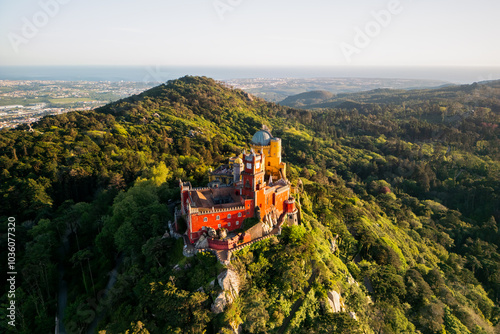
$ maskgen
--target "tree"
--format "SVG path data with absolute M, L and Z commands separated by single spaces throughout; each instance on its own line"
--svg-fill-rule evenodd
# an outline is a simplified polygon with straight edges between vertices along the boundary
M 352 319 L 348 313 L 342 312 L 337 313 L 330 313 L 325 315 L 319 316 L 315 318 L 312 327 L 302 331 L 303 333 L 326 334 L 358 334 L 362 333 L 362 332 L 356 320 Z
M 247 293 L 247 297 L 248 303 L 244 307 L 244 322 L 243 326 L 245 330 L 250 333 L 261 333 L 266 332 L 266 325 L 269 320 L 269 314 L 266 308 L 268 296 L 265 290 L 255 289 L 257 288 L 253 288 Z

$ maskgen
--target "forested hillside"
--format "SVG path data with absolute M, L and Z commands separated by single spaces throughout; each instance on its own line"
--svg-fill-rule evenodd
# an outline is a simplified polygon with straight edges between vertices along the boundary
M 18 284 L 16 293 L 18 333 L 53 333 L 61 281 L 68 287 L 64 324 L 69 334 L 96 329 L 108 333 L 232 333 L 240 325 L 243 333 L 499 333 L 500 264 L 498 223 L 500 216 L 500 82 L 422 91 L 416 95 L 403 91 L 381 91 L 351 96 L 332 109 L 300 110 L 269 103 L 205 77 L 184 77 L 93 111 L 46 117 L 35 125 L 33 133 L 26 127 L 0 131 L 0 215 L 4 223 L 10 216 L 16 217 Z M 230 267 L 240 278 L 239 296 L 223 313 L 213 314 L 210 307 L 220 291 L 212 282 L 224 268 L 212 254 L 202 253 L 188 259 L 182 256 L 182 240 L 163 235 L 179 197 L 178 179 L 189 180 L 195 187 L 207 184 L 207 171 L 243 150 L 262 124 L 269 126 L 274 136 L 282 138 L 288 179 L 298 188 L 297 200 L 302 210 L 302 226 L 284 229 L 282 234 L 254 244 L 234 254 Z M 327 297 L 332 290 L 341 294 L 341 312 L 332 313 Z M 7 223 L 2 224 L 2 258 L 7 258 Z M 9 303 L 5 289 L 2 293 L 2 305 Z M 115 268 L 117 277 L 115 285 L 111 279 Z M 5 318 L 0 326 L 8 330 Z
M 316 92 L 308 92 L 288 97 L 280 104 L 304 109 L 350 107 L 354 105 L 377 104 L 391 104 L 404 105 L 421 104 L 427 102 L 432 102 L 439 105 L 449 107 L 445 110 L 447 113 L 460 111 L 460 107 L 467 106 L 469 110 L 474 107 L 478 106 L 494 108 L 498 107 L 499 99 L 500 81 L 490 81 L 460 86 L 450 85 L 435 89 L 415 89 L 411 90 L 379 89 L 356 93 L 340 93 L 332 96 L 326 92 L 319 94 Z

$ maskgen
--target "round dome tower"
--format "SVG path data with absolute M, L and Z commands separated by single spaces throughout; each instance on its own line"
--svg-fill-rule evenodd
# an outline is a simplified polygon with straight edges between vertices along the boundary
M 271 140 L 273 137 L 269 131 L 265 130 L 259 130 L 259 131 L 255 133 L 252 139 L 251 144 L 261 146 L 267 146 L 269 145 Z

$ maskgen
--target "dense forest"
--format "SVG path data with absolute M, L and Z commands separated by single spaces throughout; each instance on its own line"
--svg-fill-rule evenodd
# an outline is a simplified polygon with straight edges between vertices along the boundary
M 305 110 L 273 104 L 205 77 L 187 76 L 95 110 L 45 117 L 30 129 L 26 126 L 0 132 L 1 257 L 7 259 L 7 217 L 16 217 L 16 252 L 18 273 L 16 295 L 16 333 L 53 333 L 61 286 L 67 287 L 67 303 L 63 321 L 67 333 L 233 333 L 238 326 L 243 333 L 500 333 L 500 232 L 500 81 L 422 91 L 378 90 L 349 96 L 343 100 Z M 240 278 L 239 296 L 220 314 L 212 313 L 211 306 L 220 290 L 213 282 L 225 268 L 210 252 L 184 258 L 182 240 L 163 236 L 179 198 L 178 181 L 180 177 L 198 187 L 207 184 L 207 171 L 246 149 L 248 141 L 264 123 L 283 141 L 283 157 L 301 209 L 302 225 L 283 229 L 283 233 L 236 252 L 229 266 Z M 330 290 L 341 294 L 342 312 L 331 312 L 327 301 Z M 0 303 L 6 308 L 9 302 L 5 284 Z M 0 325 L 3 331 L 13 331 L 4 317 Z

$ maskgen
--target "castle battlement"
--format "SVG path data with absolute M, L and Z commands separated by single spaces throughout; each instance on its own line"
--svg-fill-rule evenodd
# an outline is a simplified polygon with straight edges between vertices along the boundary
M 289 183 L 286 179 L 286 164 L 281 161 L 281 139 L 273 137 L 267 128 L 259 131 L 254 135 L 250 144 L 251 149 L 250 153 L 245 152 L 240 156 L 229 159 L 229 163 L 220 168 L 221 173 L 209 172 L 210 187 L 203 187 L 193 188 L 190 183 L 179 181 L 179 185 L 181 189 L 181 213 L 185 215 L 188 227 L 187 233 L 190 242 L 196 242 L 208 226 L 216 230 L 222 228 L 232 231 L 241 228 L 244 219 L 249 218 L 261 219 L 272 212 L 279 216 L 287 213 L 292 216 L 294 209 L 294 203 L 289 202 L 291 188 Z M 229 174 L 229 167 L 233 168 Z
M 233 207 L 216 209 L 215 208 L 211 210 L 205 211 L 201 210 L 198 208 L 191 208 L 190 211 L 191 214 L 195 214 L 194 213 L 206 215 L 207 214 L 212 214 L 224 212 L 237 211 L 241 211 L 245 210 L 245 206 L 235 206 L 237 207 Z
M 197 188 L 193 188 L 190 190 L 195 191 L 204 191 L 212 189 L 213 188 L 207 187 L 199 187 Z

